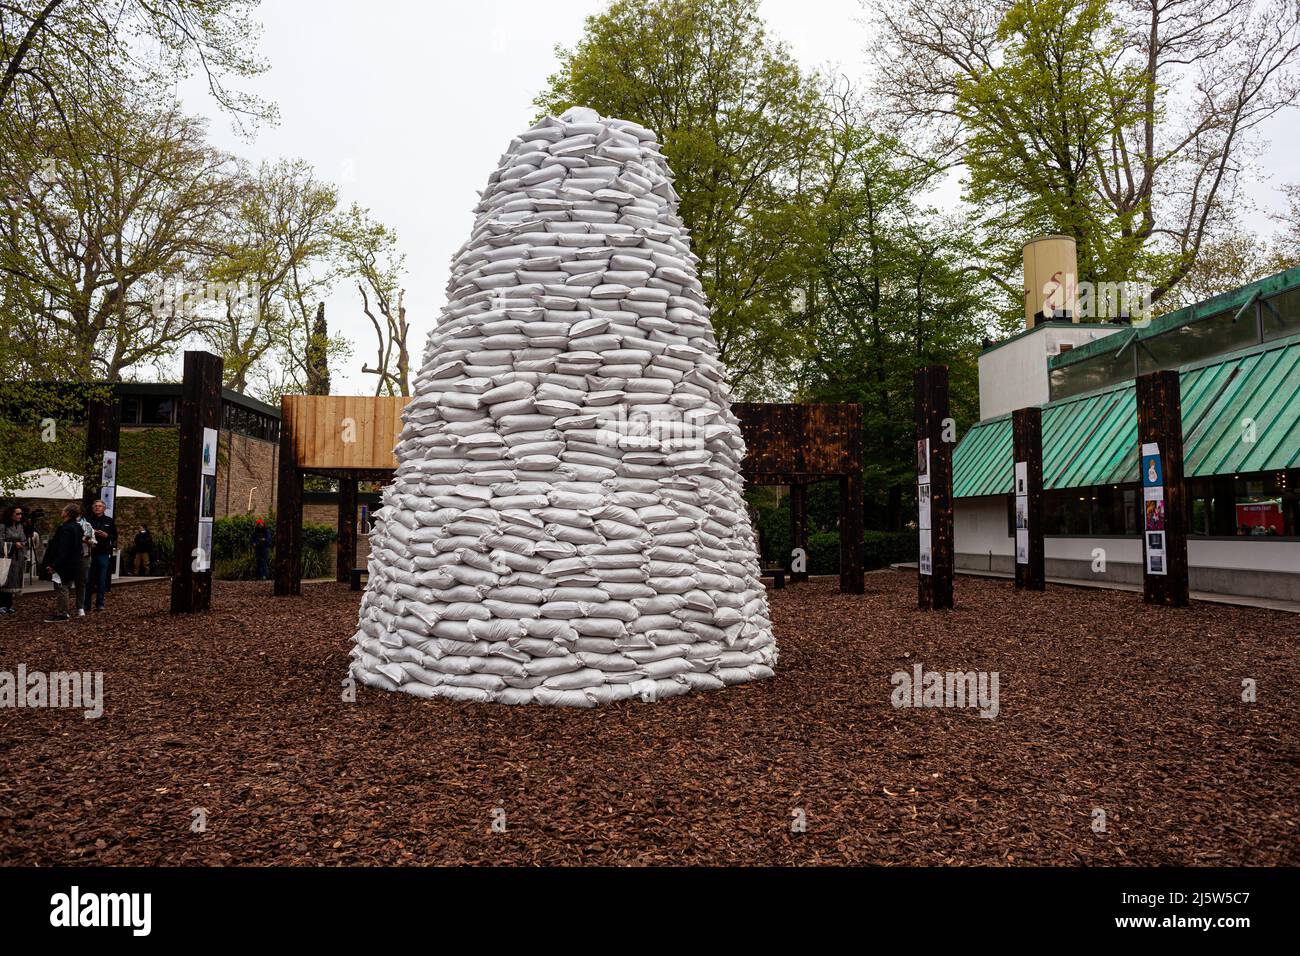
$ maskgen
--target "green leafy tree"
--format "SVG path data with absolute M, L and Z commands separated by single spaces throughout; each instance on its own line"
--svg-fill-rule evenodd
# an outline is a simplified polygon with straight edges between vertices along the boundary
M 410 395 L 410 355 L 408 345 L 409 328 L 402 285 L 405 257 L 399 252 L 397 235 L 391 228 L 373 219 L 367 210 L 355 204 L 336 219 L 335 232 L 345 267 L 355 284 L 362 301 L 362 308 L 376 335 L 376 363 L 372 366 L 363 362 L 362 373 L 377 376 L 376 395 Z
M 6 0 L 0 7 L 0 109 L 11 110 L 24 95 L 40 99 L 42 106 L 69 120 L 85 103 L 94 103 L 123 89 L 164 89 L 197 70 L 202 72 L 217 103 L 232 115 L 249 120 L 273 118 L 274 109 L 256 97 L 227 87 L 227 79 L 253 77 L 267 68 L 255 54 L 259 25 L 250 18 L 257 0 Z
M 1300 92 L 1300 19 L 1295 3 L 1284 0 L 1206 0 L 1197 3 L 1137 0 L 869 0 L 879 27 L 873 47 L 884 106 L 879 115 L 919 154 L 968 168 L 968 194 L 1001 267 L 1009 313 L 1019 306 L 1018 255 L 1020 244 L 1037 232 L 1065 232 L 1079 241 L 1081 278 L 1147 283 L 1157 303 L 1189 275 L 1203 250 L 1228 234 L 1261 123 L 1295 103 Z
M 117 380 L 127 369 L 169 360 L 180 344 L 202 327 L 203 315 L 194 309 L 193 283 L 201 280 L 217 250 L 215 235 L 235 196 L 233 159 L 207 145 L 202 122 L 184 114 L 174 102 L 158 102 L 124 90 L 84 105 L 65 121 L 39 100 L 24 100 L 23 109 L 0 116 L 0 144 L 12 148 L 15 162 L 0 166 L 0 266 L 6 310 L 0 321 L 10 370 L 28 377 Z
M 802 345 L 789 320 L 805 241 L 806 204 L 817 161 L 821 84 L 802 72 L 785 46 L 768 35 L 755 0 L 618 0 L 587 21 L 585 36 L 571 49 L 557 50 L 561 65 L 535 103 L 544 112 L 557 113 L 574 104 L 654 128 L 676 175 L 681 217 L 688 228 L 713 316 L 720 351 L 738 391 L 757 395 L 767 390 L 772 370 L 780 368 Z

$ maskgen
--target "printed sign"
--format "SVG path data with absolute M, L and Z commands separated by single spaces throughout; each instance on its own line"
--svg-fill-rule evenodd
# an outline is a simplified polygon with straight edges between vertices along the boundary
M 198 526 L 198 534 L 197 545 L 198 553 L 195 557 L 193 568 L 197 571 L 207 571 L 211 569 L 213 540 L 213 519 L 201 519 Z
M 201 473 L 205 475 L 215 475 L 217 467 L 217 451 L 218 433 L 216 429 L 204 428 L 203 433 L 202 464 Z
M 118 459 L 118 452 L 106 450 L 103 454 L 101 469 L 101 474 L 99 500 L 103 501 L 105 505 L 105 514 L 110 517 L 114 516 L 116 481 L 116 471 Z
M 200 519 L 215 518 L 215 504 L 217 489 L 217 480 L 215 475 L 203 475 L 200 496 Z
M 214 524 L 217 485 L 218 429 L 204 428 L 199 492 L 199 514 L 197 548 L 193 566 L 195 571 L 210 571 L 212 564 L 213 530 Z
M 919 565 L 920 573 L 924 575 L 932 575 L 933 570 L 932 561 L 931 534 L 929 529 L 919 531 L 920 548 L 919 559 Z
M 1165 544 L 1166 515 L 1163 465 L 1158 443 L 1142 443 L 1140 471 L 1143 488 L 1143 510 L 1145 565 L 1147 573 L 1153 575 L 1167 575 L 1167 556 Z
M 1146 572 L 1153 575 L 1167 575 L 1167 569 L 1164 533 L 1147 531 L 1145 535 L 1146 551 Z
M 1028 470 L 1028 462 L 1018 460 L 1014 465 L 1016 561 L 1017 565 L 1029 565 Z
M 931 528 L 931 505 L 930 484 L 922 484 L 918 486 L 918 505 L 919 515 L 918 528 L 927 530 Z
M 917 470 L 918 476 L 917 481 L 918 485 L 930 485 L 930 442 L 928 438 L 917 442 Z
M 1158 444 L 1154 443 L 1144 443 L 1142 447 L 1141 466 L 1142 483 L 1144 488 L 1157 487 L 1163 488 L 1164 482 L 1162 462 Z

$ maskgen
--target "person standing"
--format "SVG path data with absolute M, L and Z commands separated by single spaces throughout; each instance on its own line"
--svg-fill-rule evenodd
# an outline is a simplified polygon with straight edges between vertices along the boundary
M 140 525 L 134 540 L 133 569 L 133 574 L 137 576 L 144 576 L 150 573 L 152 565 L 152 552 L 153 546 L 151 533 L 146 525 Z
M 95 599 L 95 611 L 103 611 L 111 559 L 116 550 L 117 540 L 117 531 L 114 519 L 106 514 L 106 506 L 101 499 L 92 504 L 92 513 L 88 521 L 92 529 L 92 540 L 88 579 L 84 590 L 83 611 L 91 611 L 92 595 Z
M 32 536 L 26 522 L 22 506 L 14 506 L 6 510 L 0 525 L 0 557 L 10 558 L 9 572 L 0 579 L 0 614 L 7 615 L 16 613 L 14 605 L 16 599 L 22 592 L 25 568 L 32 545 Z
M 81 601 L 88 580 L 91 552 L 94 540 L 92 527 L 89 523 L 86 514 L 79 509 L 78 525 L 82 534 L 82 543 L 80 560 L 78 564 L 78 571 L 75 578 L 75 587 L 77 596 L 74 608 L 77 616 L 84 617 L 86 612 L 82 606 Z
M 255 553 L 257 569 L 257 580 L 266 580 L 269 576 L 269 550 L 271 539 L 271 532 L 265 525 L 263 519 L 257 519 L 252 535 L 251 542 Z
M 62 512 L 63 522 L 54 533 L 45 551 L 43 562 L 54 583 L 56 600 L 54 612 L 45 621 L 50 622 L 68 621 L 71 607 L 80 605 L 81 593 L 80 585 L 83 543 L 84 538 L 80 518 L 80 508 L 75 505 L 67 505 Z

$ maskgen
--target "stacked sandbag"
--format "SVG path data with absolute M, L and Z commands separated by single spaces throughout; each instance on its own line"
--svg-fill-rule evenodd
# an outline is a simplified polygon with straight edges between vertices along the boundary
M 482 193 L 472 234 L 453 259 L 447 305 L 427 345 L 396 453 L 399 466 L 378 510 L 352 665 L 354 677 L 373 687 L 470 701 L 586 706 L 636 697 L 645 701 L 772 676 L 777 653 L 740 476 L 743 448 L 686 229 L 678 217 L 671 173 L 650 129 L 582 109 L 544 119 L 512 141 Z

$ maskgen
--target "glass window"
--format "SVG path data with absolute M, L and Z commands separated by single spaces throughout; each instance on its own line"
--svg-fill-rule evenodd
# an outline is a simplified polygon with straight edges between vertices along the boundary
M 141 403 L 139 398 L 134 396 L 126 396 L 122 398 L 121 404 L 120 421 L 122 425 L 134 425 L 140 423 Z
M 1172 369 L 1257 344 L 1258 338 L 1253 308 L 1233 322 L 1238 310 L 1233 310 L 1195 321 L 1168 332 L 1144 340 L 1136 346 L 1139 352 L 1139 366 L 1142 373 L 1165 369 Z
M 1117 384 L 1134 378 L 1134 361 L 1131 353 L 1135 346 L 1131 345 L 1117 358 L 1111 353 L 1096 356 L 1064 367 L 1052 369 L 1050 373 L 1051 395 L 1053 401 Z
M 1263 336 L 1265 341 L 1300 333 L 1300 287 L 1261 301 Z
M 171 398 L 145 397 L 141 401 L 141 415 L 140 420 L 141 424 L 160 425 L 175 424 L 176 400 Z

